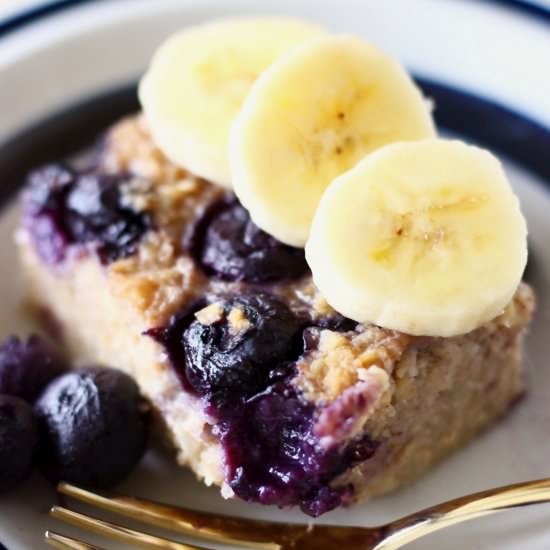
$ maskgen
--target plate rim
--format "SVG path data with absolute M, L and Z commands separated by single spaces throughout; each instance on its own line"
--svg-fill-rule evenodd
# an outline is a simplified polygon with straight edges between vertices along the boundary
M 51 16 L 66 10 L 76 8 L 81 5 L 95 3 L 104 2 L 107 0 L 49 0 L 33 7 L 30 7 L 20 12 L 10 16 L 0 22 L 0 37 L 18 30 L 24 27 L 32 24 L 45 17 Z M 521 0 L 479 0 L 487 4 L 499 5 L 517 13 L 531 17 L 550 25 L 550 7 Z

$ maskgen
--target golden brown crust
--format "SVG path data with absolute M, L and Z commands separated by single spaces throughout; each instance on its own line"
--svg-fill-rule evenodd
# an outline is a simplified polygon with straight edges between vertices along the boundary
M 329 403 L 339 396 L 348 388 L 365 379 L 367 370 L 373 366 L 381 367 L 391 376 L 403 379 L 405 369 L 410 368 L 406 352 L 411 349 L 419 350 L 426 349 L 434 351 L 442 347 L 456 346 L 458 353 L 462 342 L 478 338 L 490 340 L 493 334 L 501 334 L 508 328 L 513 335 L 528 324 L 534 309 L 534 294 L 531 288 L 522 283 L 511 302 L 500 316 L 470 334 L 449 338 L 416 337 L 372 325 L 360 326 L 354 332 L 342 333 L 325 330 L 320 332 L 318 348 L 303 357 L 298 364 L 299 375 L 297 381 L 307 398 L 313 401 Z M 400 365 L 395 373 L 395 365 Z M 434 358 L 439 361 L 439 357 Z
M 391 375 L 394 364 L 398 361 L 412 339 L 406 335 L 372 326 L 367 328 L 360 327 L 358 332 L 354 332 L 342 334 L 328 330 L 321 331 L 318 348 L 306 356 L 298 363 L 299 375 L 297 382 L 303 390 L 308 399 L 328 403 L 334 400 L 348 388 L 359 382 L 368 378 L 368 370 L 374 366 L 381 368 Z
M 182 180 L 189 174 L 169 161 L 151 139 L 144 116 L 139 115 L 129 117 L 116 124 L 110 131 L 107 137 L 106 146 L 102 155 L 102 164 L 107 171 L 115 173 L 122 172 L 128 172 L 140 175 L 154 184 Z

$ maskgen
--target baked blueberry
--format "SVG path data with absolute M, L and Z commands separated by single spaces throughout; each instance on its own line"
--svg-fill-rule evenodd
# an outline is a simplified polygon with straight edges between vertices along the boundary
M 73 241 L 78 242 L 97 242 L 100 259 L 105 263 L 133 253 L 136 245 L 147 225 L 146 219 L 143 215 L 121 205 L 120 185 L 125 180 L 121 175 L 93 174 L 82 174 L 76 181 L 74 186 L 68 194 L 66 203 L 67 209 L 66 221 Z
M 122 204 L 120 190 L 121 184 L 133 177 L 128 174 L 113 175 L 93 172 L 76 172 L 66 166 L 53 164 L 37 169 L 29 175 L 24 198 L 24 222 L 31 236 L 35 248 L 43 260 L 48 263 L 57 263 L 65 259 L 68 245 L 94 243 L 101 262 L 106 263 L 133 253 L 140 238 L 149 226 L 149 218 L 143 213 L 137 212 Z
M 237 201 L 221 204 L 212 214 L 205 228 L 198 252 L 200 261 L 206 270 L 226 280 L 253 282 L 258 283 L 297 278 L 305 274 L 308 270 L 303 250 L 285 245 L 262 230 L 252 222 L 247 211 Z
M 17 397 L 0 395 L 0 494 L 14 488 L 28 476 L 32 470 L 35 450 L 38 439 L 36 422 L 29 404 Z
M 66 364 L 62 357 L 44 340 L 38 336 L 32 335 L 25 342 L 15 336 L 11 336 L 0 345 L 0 394 L 6 394 L 20 397 L 32 403 L 47 384 L 55 377 L 66 369 Z
M 141 459 L 146 447 L 146 420 L 142 411 L 142 403 L 136 383 L 125 374 L 115 369 L 89 367 L 70 372 L 56 379 L 48 386 L 35 404 L 35 410 L 38 420 L 40 440 L 38 459 L 41 470 L 53 483 L 62 480 L 93 487 L 108 487 L 124 479 Z
M 204 321 L 198 316 L 183 333 L 183 344 L 185 356 L 185 376 L 190 385 L 199 393 L 204 395 L 217 394 L 230 399 L 252 395 L 267 384 L 270 370 L 298 355 L 296 348 L 297 340 L 300 348 L 299 335 L 302 323 L 281 301 L 266 293 L 246 294 L 222 297 L 212 303 L 221 310 L 218 318 L 212 322 Z
M 222 427 L 219 432 L 225 455 L 226 477 L 236 495 L 244 500 L 283 506 L 299 504 L 304 512 L 316 517 L 345 502 L 347 488 L 333 489 L 330 483 L 346 469 L 367 459 L 375 452 L 377 444 L 367 437 L 343 447 L 323 448 L 313 430 L 315 415 L 314 407 L 303 399 L 287 380 L 282 380 L 237 407 L 221 407 L 217 411 Z

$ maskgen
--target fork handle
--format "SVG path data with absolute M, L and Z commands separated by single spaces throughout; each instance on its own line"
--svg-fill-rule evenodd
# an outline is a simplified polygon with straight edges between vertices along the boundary
M 503 510 L 537 503 L 550 502 L 550 478 L 510 485 L 473 494 L 445 502 L 412 514 L 389 524 L 384 527 L 383 538 L 372 550 L 394 550 L 428 534 L 454 524 L 485 516 Z

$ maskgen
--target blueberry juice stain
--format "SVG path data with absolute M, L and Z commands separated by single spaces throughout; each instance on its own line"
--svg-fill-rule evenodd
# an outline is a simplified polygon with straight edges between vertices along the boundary
M 304 321 L 296 317 L 284 303 L 266 292 L 252 294 L 224 295 L 210 302 L 219 304 L 223 311 L 220 319 L 210 324 L 201 324 L 192 314 L 202 306 L 192 308 L 176 317 L 165 327 L 147 332 L 164 346 L 186 390 L 198 396 L 204 401 L 207 413 L 217 419 L 213 430 L 220 440 L 224 452 L 225 478 L 237 497 L 244 500 L 283 507 L 298 505 L 305 513 L 316 517 L 346 502 L 352 492 L 352 487 L 332 488 L 330 483 L 347 469 L 373 455 L 377 445 L 367 437 L 342 447 L 323 448 L 314 432 L 316 407 L 302 396 L 292 383 L 296 373 L 295 363 L 304 350 Z M 236 308 L 248 321 L 246 330 L 236 332 L 228 319 Z

